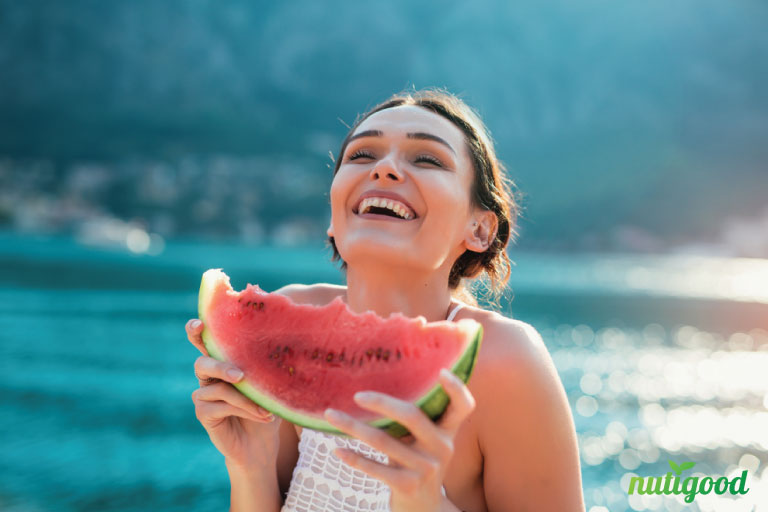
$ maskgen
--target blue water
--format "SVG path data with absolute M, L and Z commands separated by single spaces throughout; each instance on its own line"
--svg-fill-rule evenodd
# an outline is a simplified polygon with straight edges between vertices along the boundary
M 1 235 L 0 240 L 0 470 L 0 511 L 220 511 L 228 506 L 228 481 L 222 459 L 195 418 L 190 395 L 197 385 L 191 369 L 198 352 L 185 340 L 184 321 L 196 315 L 197 286 L 203 269 L 220 266 L 232 275 L 235 287 L 256 281 L 269 290 L 288 282 L 341 281 L 321 248 L 288 249 L 185 242 L 169 243 L 161 256 L 135 255 L 115 249 L 84 247 L 69 239 Z M 518 255 L 513 278 L 514 299 L 502 302 L 503 312 L 534 324 L 543 335 L 568 394 L 579 435 L 587 510 L 755 510 L 760 490 L 767 496 L 768 422 L 768 301 L 743 289 L 733 296 L 697 291 L 694 284 L 682 291 L 652 281 L 680 263 L 658 258 L 591 256 L 585 257 Z M 739 467 L 750 469 L 751 493 L 737 501 L 718 496 L 700 497 L 690 506 L 678 498 L 627 497 L 626 475 L 664 475 L 668 459 L 697 461 L 696 470 L 708 475 L 725 475 Z M 554 281 L 551 268 L 570 268 Z M 731 275 L 740 262 L 729 262 Z M 709 263 L 721 269 L 723 261 Z

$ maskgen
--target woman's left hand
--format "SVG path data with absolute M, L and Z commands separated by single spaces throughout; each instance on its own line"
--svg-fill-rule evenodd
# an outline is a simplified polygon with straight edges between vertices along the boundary
M 460 379 L 447 370 L 442 370 L 439 381 L 451 399 L 448 407 L 438 423 L 434 423 L 426 414 L 413 404 L 382 393 L 374 392 L 356 393 L 355 399 L 359 406 L 378 413 L 403 425 L 411 432 L 414 441 L 409 444 L 342 412 L 328 409 L 325 415 L 326 419 L 341 431 L 364 442 L 388 456 L 390 465 L 382 464 L 346 449 L 337 448 L 333 453 L 349 465 L 387 484 L 391 490 L 390 508 L 392 512 L 421 511 L 425 512 L 438 511 L 448 503 L 441 490 L 444 477 L 454 449 L 454 439 L 461 424 L 475 408 L 475 401 L 468 389 Z

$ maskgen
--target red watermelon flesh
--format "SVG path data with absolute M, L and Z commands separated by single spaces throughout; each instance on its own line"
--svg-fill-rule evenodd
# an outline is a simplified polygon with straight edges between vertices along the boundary
M 254 284 L 239 292 L 232 290 L 228 276 L 219 270 L 209 270 L 204 274 L 201 286 L 199 312 L 205 326 L 203 338 L 210 355 L 220 360 L 230 361 L 244 372 L 245 378 L 234 386 L 263 407 L 296 424 L 320 430 L 336 431 L 322 416 L 326 408 L 333 407 L 398 435 L 406 433 L 402 427 L 356 405 L 352 396 L 361 389 L 378 391 L 418 404 L 431 417 L 436 418 L 443 412 L 448 400 L 438 383 L 440 369 L 449 368 L 466 382 L 474 366 L 482 334 L 481 325 L 473 320 L 426 322 L 423 317 L 408 318 L 398 313 L 383 319 L 371 311 L 361 314 L 353 313 L 340 297 L 323 306 L 297 304 L 284 295 L 265 292 Z

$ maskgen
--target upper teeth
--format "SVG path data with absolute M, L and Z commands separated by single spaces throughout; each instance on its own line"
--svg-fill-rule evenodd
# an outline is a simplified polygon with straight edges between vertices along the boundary
M 399 216 L 407 220 L 409 220 L 412 216 L 408 207 L 407 207 L 402 203 L 396 200 L 374 197 L 369 197 L 361 201 L 358 212 L 361 214 L 367 213 L 371 207 L 387 208 L 394 212 Z

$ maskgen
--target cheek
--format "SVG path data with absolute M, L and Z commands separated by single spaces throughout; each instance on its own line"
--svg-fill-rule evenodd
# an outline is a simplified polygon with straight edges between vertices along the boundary
M 330 194 L 331 209 L 332 213 L 343 210 L 351 188 L 350 181 L 347 175 L 340 170 L 334 178 L 331 185 Z
M 330 192 L 331 221 L 336 236 L 342 235 L 346 230 L 346 219 L 347 209 L 351 200 L 351 195 L 354 191 L 356 180 L 353 172 L 345 172 L 342 166 L 335 176 L 331 185 Z
M 430 211 L 439 214 L 432 217 L 437 217 L 436 220 L 461 217 L 467 214 L 469 208 L 470 198 L 465 184 L 455 177 L 442 177 L 434 180 L 432 183 L 426 183 L 422 190 L 426 202 Z

